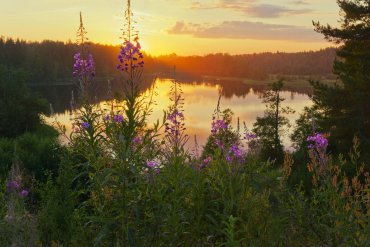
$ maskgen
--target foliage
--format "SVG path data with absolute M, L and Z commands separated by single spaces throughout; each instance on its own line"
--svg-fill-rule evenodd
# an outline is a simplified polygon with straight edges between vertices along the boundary
M 282 164 L 283 158 L 283 147 L 281 141 L 281 137 L 285 128 L 290 126 L 288 118 L 284 115 L 294 112 L 291 108 L 287 107 L 282 107 L 282 103 L 285 99 L 279 96 L 283 86 L 283 81 L 281 80 L 271 84 L 268 90 L 264 92 L 263 97 L 263 101 L 266 105 L 266 109 L 263 117 L 258 117 L 253 130 L 259 138 L 262 145 L 261 155 L 265 159 L 269 158 L 277 164 Z
M 368 237 L 370 229 L 369 224 L 369 205 L 368 201 L 370 180 L 369 173 L 364 171 L 364 165 L 357 163 L 359 160 L 358 139 L 355 139 L 353 149 L 351 155 L 353 158 L 351 163 L 349 164 L 343 160 L 338 163 L 334 163 L 330 157 L 322 150 L 310 150 L 310 155 L 311 161 L 307 167 L 312 175 L 312 181 L 313 187 L 309 198 L 299 186 L 296 191 L 285 193 L 286 199 L 282 200 L 284 209 L 288 213 L 289 219 L 289 225 L 287 229 L 290 233 L 288 242 L 290 246 L 298 246 L 303 242 L 309 245 L 354 246 L 365 246 L 369 245 L 369 241 Z M 355 167 L 357 172 L 352 178 L 348 177 L 344 169 L 348 165 Z
M 21 161 L 23 169 L 31 176 L 33 176 L 38 180 L 43 181 L 46 179 L 45 172 L 49 172 L 56 173 L 60 160 L 60 154 L 62 148 L 58 142 L 58 136 L 56 131 L 52 127 L 44 125 L 39 127 L 33 132 L 28 132 L 21 135 L 14 139 L 4 138 L 0 138 L 1 168 L 0 176 L 5 177 L 8 173 L 15 157 Z
M 29 183 L 24 178 L 23 173 L 20 169 L 18 161 L 15 161 L 10 172 L 6 182 L 6 190 L 4 194 L 5 202 L 4 208 L 6 213 L 5 215 L 1 215 L 0 222 L 0 246 L 35 246 L 38 242 L 38 235 L 36 227 L 36 220 L 35 216 L 29 213 L 26 206 L 27 197 L 29 196 Z
M 60 158 L 61 148 L 58 142 L 58 138 L 57 134 L 55 130 L 48 126 L 43 126 L 45 127 L 40 128 L 39 131 L 32 133 L 27 133 L 19 137 L 16 141 L 17 153 L 18 157 L 22 162 L 23 167 L 27 172 L 28 174 L 33 176 L 39 181 L 45 181 L 45 172 L 49 172 L 56 173 L 60 162 Z M 49 131 L 51 133 L 46 133 Z
M 368 152 L 370 145 L 370 111 L 368 106 L 370 103 L 370 73 L 368 69 L 370 62 L 370 45 L 368 34 L 370 29 L 369 14 L 370 2 L 363 0 L 358 1 L 346 0 L 339 0 L 338 4 L 341 10 L 341 26 L 337 28 L 329 25 L 322 25 L 318 22 L 314 22 L 316 31 L 323 34 L 327 40 L 342 45 L 341 49 L 337 51 L 338 58 L 334 64 L 334 72 L 338 77 L 341 83 L 333 87 L 326 86 L 318 82 L 312 82 L 314 90 L 313 100 L 317 109 L 320 111 L 319 125 L 326 131 L 331 133 L 331 142 L 333 146 L 332 150 L 337 154 L 344 153 L 350 144 L 354 135 L 358 135 L 362 143 L 363 159 L 369 161 Z
M 29 131 L 33 131 L 40 126 L 42 121 L 39 114 L 47 112 L 47 104 L 45 100 L 30 92 L 28 88 L 24 84 L 24 77 L 27 75 L 21 70 L 12 71 L 0 66 L 0 94 L 2 95 L 0 99 L 0 136 L 5 137 L 15 137 Z
M 24 83 L 27 74 L 20 69 L 16 70 L 7 69 L 0 66 L 0 93 L 3 97 L 0 98 L 0 154 L 0 177 L 4 178 L 8 173 L 15 156 L 21 160 L 23 166 L 30 175 L 35 175 L 37 179 L 43 179 L 45 170 L 54 171 L 58 165 L 58 151 L 59 147 L 58 140 L 58 133 L 51 127 L 43 124 L 40 114 L 45 112 L 47 108 L 46 100 L 30 92 Z
M 165 126 L 165 154 L 167 161 L 174 162 L 182 162 L 178 157 L 187 157 L 187 152 L 184 146 L 185 146 L 189 138 L 185 131 L 185 119 L 183 111 L 184 98 L 182 97 L 182 93 L 181 85 L 175 80 L 173 80 L 170 93 L 170 99 L 172 103 L 168 111 Z
M 233 143 L 237 143 L 239 139 L 238 133 L 233 129 L 231 125 L 233 112 L 229 109 L 221 110 L 220 105 L 221 96 L 220 95 L 217 104 L 217 106 L 212 117 L 212 123 L 211 134 L 208 138 L 206 143 L 203 149 L 202 155 L 202 159 L 206 159 L 208 157 L 214 156 L 219 148 L 224 149 L 230 148 Z
M 1 179 L 5 179 L 8 174 L 9 171 L 14 157 L 14 141 L 10 139 L 4 138 L 0 138 L 0 170 L 0 177 Z
M 71 167 L 69 159 L 67 157 L 63 162 L 59 169 L 58 176 L 54 182 L 51 175 L 46 182 L 39 184 L 38 191 L 41 196 L 41 205 L 38 214 L 38 227 L 40 234 L 40 238 L 43 243 L 49 245 L 53 242 L 59 244 L 67 246 L 74 242 L 72 240 L 82 233 L 79 227 L 83 227 L 78 221 L 78 217 L 76 214 L 76 208 L 78 200 L 78 192 L 76 184 L 73 181 L 76 175 L 76 170 Z M 78 239 L 81 241 L 82 237 Z

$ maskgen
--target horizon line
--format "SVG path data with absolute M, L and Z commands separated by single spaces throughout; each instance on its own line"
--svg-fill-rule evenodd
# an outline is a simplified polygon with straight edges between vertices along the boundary
M 269 53 L 274 53 L 272 54 L 281 53 L 292 54 L 306 52 L 316 52 L 328 49 L 339 49 L 332 44 L 326 47 L 314 50 L 313 49 L 309 50 L 302 50 L 290 52 L 286 51 L 278 51 L 280 50 L 272 51 L 265 51 L 246 53 L 233 53 L 221 51 L 214 52 L 210 53 L 198 54 L 194 54 L 182 55 L 175 52 L 171 52 L 164 54 L 154 55 L 144 49 L 141 50 L 146 54 L 152 57 L 170 56 L 187 57 L 199 56 L 201 57 L 203 56 L 220 54 L 233 56 L 244 55 L 255 55 Z M 79 45 L 75 42 L 72 42 L 72 38 L 65 41 L 59 40 L 48 39 L 36 40 L 30 40 L 22 38 L 17 37 L 17 38 L 10 37 L 8 36 L 0 35 L 0 39 L 5 41 L 10 40 L 23 42 L 28 43 L 41 43 L 49 41 L 58 43 Z M 91 41 L 88 41 L 87 45 L 88 44 L 106 46 L 115 47 L 119 48 L 122 44 L 103 43 Z

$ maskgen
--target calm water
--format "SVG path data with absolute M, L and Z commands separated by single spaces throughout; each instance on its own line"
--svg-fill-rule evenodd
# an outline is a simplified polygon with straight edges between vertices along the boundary
M 234 113 L 233 124 L 236 128 L 238 116 L 241 123 L 245 122 L 248 128 L 251 129 L 257 117 L 262 116 L 265 108 L 261 98 L 262 92 L 260 87 L 245 86 L 242 82 L 231 82 L 223 83 L 219 82 L 211 83 L 203 83 L 195 82 L 193 83 L 181 83 L 181 87 L 183 91 L 183 96 L 185 99 L 183 108 L 186 120 L 187 133 L 190 137 L 188 144 L 190 150 L 194 145 L 194 137 L 196 134 L 199 145 L 204 145 L 210 132 L 212 114 L 216 107 L 219 94 L 224 95 L 221 99 L 221 109 L 230 108 Z M 150 124 L 163 119 L 163 110 L 168 108 L 171 104 L 169 97 L 170 87 L 172 83 L 170 79 L 158 79 L 154 82 L 157 94 L 155 97 L 156 105 L 153 106 L 153 113 L 149 120 Z M 292 126 L 303 108 L 312 104 L 307 94 L 287 91 L 283 91 L 281 95 L 286 99 L 284 102 L 285 106 L 289 106 L 297 112 L 289 116 Z M 68 131 L 72 130 L 68 109 L 63 112 L 57 113 L 45 120 L 50 123 L 56 120 L 65 125 Z M 289 139 L 285 137 L 284 144 L 286 148 L 290 147 Z M 102 107 L 107 102 L 101 102 Z

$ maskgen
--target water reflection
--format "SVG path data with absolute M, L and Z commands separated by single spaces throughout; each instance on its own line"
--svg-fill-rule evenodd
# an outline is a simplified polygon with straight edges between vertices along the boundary
M 246 85 L 242 85 L 242 83 L 223 84 L 218 81 L 217 83 L 201 82 L 189 82 L 181 83 L 185 99 L 184 110 L 186 121 L 187 134 L 191 137 L 187 146 L 191 149 L 194 145 L 194 137 L 196 134 L 199 145 L 204 145 L 210 133 L 211 118 L 217 103 L 219 93 L 222 93 L 221 106 L 222 109 L 230 108 L 234 113 L 233 124 L 236 128 L 237 118 L 240 118 L 240 124 L 244 122 L 250 130 L 257 117 L 263 115 L 265 107 L 261 99 L 263 88 Z M 56 113 L 47 119 L 48 122 L 58 121 L 66 126 L 68 133 L 71 129 L 69 110 L 69 104 L 72 87 L 64 88 L 56 88 L 47 91 L 49 100 L 50 100 Z M 153 113 L 149 119 L 149 123 L 153 123 L 163 118 L 163 110 L 168 109 L 171 103 L 169 99 L 169 95 L 171 83 L 171 79 L 157 79 L 155 82 L 155 89 L 157 93 L 154 98 L 156 103 L 153 107 Z M 289 116 L 292 125 L 304 107 L 312 104 L 307 94 L 300 93 L 289 91 L 284 91 L 281 96 L 287 99 L 283 102 L 297 112 Z M 97 99 L 102 100 L 106 97 L 106 91 L 101 89 Z M 290 145 L 289 138 L 284 138 L 284 145 L 288 148 Z M 103 101 L 100 103 L 103 108 L 107 103 Z M 150 85 L 145 89 L 148 91 Z

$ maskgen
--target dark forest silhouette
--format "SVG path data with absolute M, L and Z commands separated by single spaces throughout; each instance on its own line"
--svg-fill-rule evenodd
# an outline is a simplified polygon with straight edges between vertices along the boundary
M 153 57 L 155 56 L 145 55 L 145 73 L 162 77 L 173 76 L 173 67 L 176 66 L 177 75 L 184 77 L 217 76 L 226 77 L 239 77 L 260 80 L 265 80 L 271 78 L 271 76 L 280 77 L 284 75 L 289 75 L 304 78 L 308 76 L 321 77 L 332 77 L 332 64 L 336 57 L 334 48 L 328 48 L 318 51 L 312 51 L 292 53 L 282 53 L 284 52 L 237 55 L 231 55 L 224 53 L 211 54 L 203 56 L 178 56 L 175 54 Z M 78 49 L 77 45 L 70 42 L 66 43 L 54 41 L 30 42 L 19 40 L 0 38 L 0 64 L 10 68 L 21 68 L 28 74 L 27 79 L 27 83 L 38 84 L 51 84 L 57 82 L 67 82 L 72 80 L 72 69 L 73 55 Z M 93 55 L 96 62 L 96 72 L 98 78 L 111 78 L 117 75 L 116 67 L 117 63 L 118 46 L 111 46 L 91 43 L 89 49 Z

